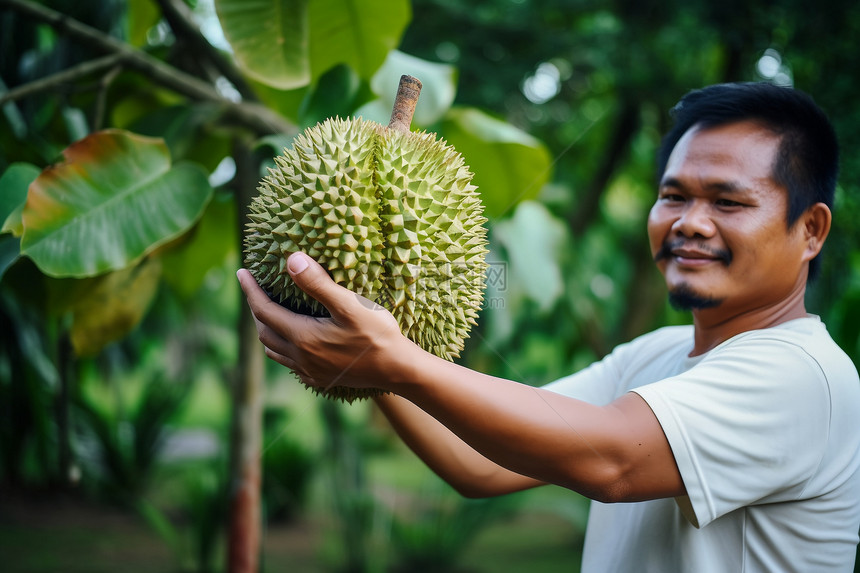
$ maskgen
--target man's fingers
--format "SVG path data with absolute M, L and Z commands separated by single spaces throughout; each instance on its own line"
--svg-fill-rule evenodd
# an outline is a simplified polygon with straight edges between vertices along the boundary
M 295 344 L 289 340 L 281 336 L 271 328 L 258 321 L 258 337 L 261 343 L 266 347 L 282 355 L 289 357 L 294 360 L 299 359 L 299 351 Z
M 323 267 L 304 253 L 295 252 L 288 259 L 287 268 L 291 277 L 298 287 L 325 307 L 336 321 L 348 319 L 351 314 L 350 308 L 357 300 L 355 293 L 335 283 Z
M 265 351 L 266 356 L 279 364 L 286 367 L 300 376 L 304 375 L 304 372 L 293 359 L 286 355 L 280 353 L 266 346 Z
M 248 303 L 256 322 L 258 331 L 262 333 L 262 325 L 273 329 L 275 333 L 283 337 L 292 338 L 293 327 L 292 318 L 300 318 L 292 312 L 271 300 L 247 269 L 238 269 L 237 275 L 241 288 L 247 299 Z
M 239 269 L 237 272 L 237 277 L 243 292 L 246 297 L 251 308 L 256 316 L 259 310 L 272 303 L 272 301 L 259 285 L 256 280 L 247 269 Z
M 268 347 L 265 347 L 265 353 L 267 357 L 283 366 L 287 367 L 289 369 L 307 386 L 315 386 L 316 384 L 315 380 L 300 367 L 293 359 L 286 355 L 284 355 Z

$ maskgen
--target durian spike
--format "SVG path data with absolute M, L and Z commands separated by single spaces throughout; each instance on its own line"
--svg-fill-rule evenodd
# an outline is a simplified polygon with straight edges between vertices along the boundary
M 404 133 L 409 133 L 412 119 L 422 86 L 422 83 L 417 78 L 407 75 L 402 75 L 399 84 L 390 120 L 388 127 Z

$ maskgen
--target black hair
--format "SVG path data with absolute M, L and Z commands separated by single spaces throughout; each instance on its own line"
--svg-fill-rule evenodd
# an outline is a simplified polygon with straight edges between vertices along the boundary
M 744 82 L 713 85 L 687 93 L 670 112 L 674 121 L 672 129 L 663 138 L 658 154 L 658 180 L 662 179 L 669 157 L 676 144 L 689 129 L 695 126 L 707 128 L 748 120 L 755 121 L 781 138 L 773 171 L 774 180 L 788 191 L 787 224 L 790 228 L 808 208 L 819 201 L 832 210 L 839 167 L 839 147 L 834 128 L 825 114 L 808 94 L 796 89 L 763 82 Z M 817 257 L 810 262 L 808 278 L 813 279 L 818 272 L 819 262 Z

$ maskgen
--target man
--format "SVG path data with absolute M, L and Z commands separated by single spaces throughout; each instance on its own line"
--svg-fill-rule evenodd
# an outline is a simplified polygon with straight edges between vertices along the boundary
M 673 305 L 692 310 L 693 326 L 663 328 L 617 348 L 609 356 L 581 372 L 539 389 L 477 373 L 427 354 L 402 336 L 392 316 L 333 283 L 320 266 L 300 252 L 289 257 L 289 272 L 299 286 L 330 309 L 331 320 L 298 316 L 269 301 L 246 270 L 238 272 L 269 357 L 297 372 L 305 383 L 322 387 L 339 384 L 388 390 L 377 402 L 401 437 L 430 467 L 466 496 L 499 495 L 551 482 L 594 498 L 586 538 L 583 571 L 655 572 L 852 571 L 860 521 L 860 384 L 852 362 L 832 341 L 821 321 L 806 313 L 803 293 L 829 231 L 838 160 L 836 139 L 829 122 L 809 98 L 796 90 L 763 84 L 727 84 L 689 93 L 675 109 L 675 127 L 665 138 L 658 165 L 659 190 L 647 224 L 653 256 L 665 279 Z

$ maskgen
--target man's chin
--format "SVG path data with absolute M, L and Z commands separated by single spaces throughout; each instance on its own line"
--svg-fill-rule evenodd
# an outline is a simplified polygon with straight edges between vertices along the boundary
M 723 302 L 722 300 L 698 293 L 688 285 L 683 284 L 674 288 L 669 291 L 669 302 L 674 309 L 686 311 L 707 309 L 717 307 Z

